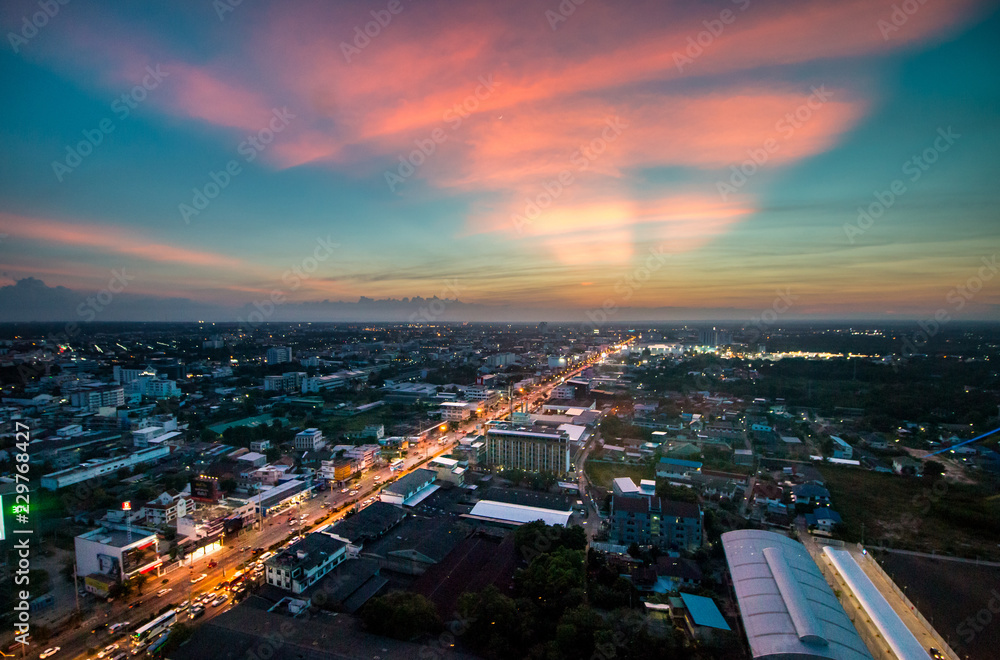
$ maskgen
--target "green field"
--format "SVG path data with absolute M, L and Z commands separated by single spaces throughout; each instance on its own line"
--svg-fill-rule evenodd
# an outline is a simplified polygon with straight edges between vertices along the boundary
M 883 544 L 889 547 L 973 558 L 1000 559 L 1000 499 L 991 498 L 992 493 L 982 487 L 894 475 L 856 469 L 825 466 L 821 470 L 832 499 L 832 508 L 840 513 L 844 522 L 843 538 L 850 541 L 860 541 L 863 533 L 865 543 L 870 546 Z
M 637 484 L 642 479 L 654 479 L 654 468 L 650 465 L 638 465 L 603 462 L 588 460 L 585 465 L 585 471 L 590 481 L 593 485 L 607 489 L 611 489 L 612 479 L 620 477 L 630 477 Z

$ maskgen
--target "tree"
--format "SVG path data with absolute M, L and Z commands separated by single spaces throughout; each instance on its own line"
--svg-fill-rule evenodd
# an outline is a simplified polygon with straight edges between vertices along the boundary
M 945 474 L 945 466 L 940 462 L 933 460 L 926 460 L 923 465 L 923 476 L 931 480 L 937 479 Z
M 368 630 L 376 634 L 403 640 L 409 640 L 423 634 L 437 632 L 442 628 L 442 623 L 433 604 L 422 595 L 403 591 L 396 591 L 370 600 L 361 611 L 361 619 Z
M 491 585 L 480 592 L 466 592 L 460 596 L 457 607 L 460 616 L 469 623 L 467 638 L 471 645 L 489 658 L 521 658 L 525 656 L 526 642 L 530 636 L 529 620 L 519 612 L 515 601 L 502 593 L 495 587 Z

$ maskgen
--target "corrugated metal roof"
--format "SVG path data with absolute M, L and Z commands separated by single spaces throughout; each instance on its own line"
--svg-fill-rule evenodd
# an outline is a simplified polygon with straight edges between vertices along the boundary
M 541 520 L 548 525 L 567 525 L 572 513 L 571 511 L 559 511 L 537 507 L 491 501 L 487 500 L 481 500 L 473 508 L 469 515 L 506 521 L 516 523 L 526 523 Z
M 680 592 L 680 596 L 693 621 L 697 625 L 710 627 L 725 630 L 731 630 L 728 624 L 716 605 L 714 601 L 710 598 Z
M 812 558 L 800 543 L 776 533 L 759 530 L 740 530 L 722 534 L 722 540 L 748 641 L 754 658 L 789 657 L 796 654 L 803 657 L 813 656 L 838 660 L 868 660 L 872 657 L 847 615 Z

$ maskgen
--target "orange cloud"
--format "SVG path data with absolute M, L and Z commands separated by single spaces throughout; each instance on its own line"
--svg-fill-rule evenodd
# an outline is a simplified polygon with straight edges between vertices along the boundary
M 4 233 L 22 238 L 91 249 L 98 252 L 136 257 L 150 261 L 227 268 L 245 268 L 249 265 L 241 260 L 217 253 L 196 250 L 149 241 L 137 235 L 134 229 L 93 223 L 71 223 L 39 218 L 30 218 L 0 212 L 0 227 Z

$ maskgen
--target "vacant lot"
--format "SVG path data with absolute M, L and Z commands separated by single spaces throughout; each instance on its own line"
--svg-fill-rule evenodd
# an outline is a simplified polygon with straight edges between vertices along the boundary
M 654 479 L 654 470 L 652 466 L 640 465 L 630 465 L 592 460 L 588 460 L 585 465 L 585 471 L 591 483 L 596 486 L 610 490 L 613 478 L 629 477 L 637 484 L 642 479 Z
M 842 515 L 844 522 L 843 538 L 852 541 L 864 540 L 868 546 L 883 544 L 890 547 L 972 558 L 1000 560 L 1000 499 L 991 499 L 992 493 L 978 486 L 871 472 L 859 469 L 824 466 L 821 471 L 831 495 L 833 508 Z
M 877 559 L 881 565 L 922 613 L 962 658 L 985 659 L 998 657 L 997 650 L 1000 646 L 1000 614 L 989 611 L 991 599 L 994 607 L 1000 604 L 1000 567 L 995 567 L 891 553 L 879 553 Z

